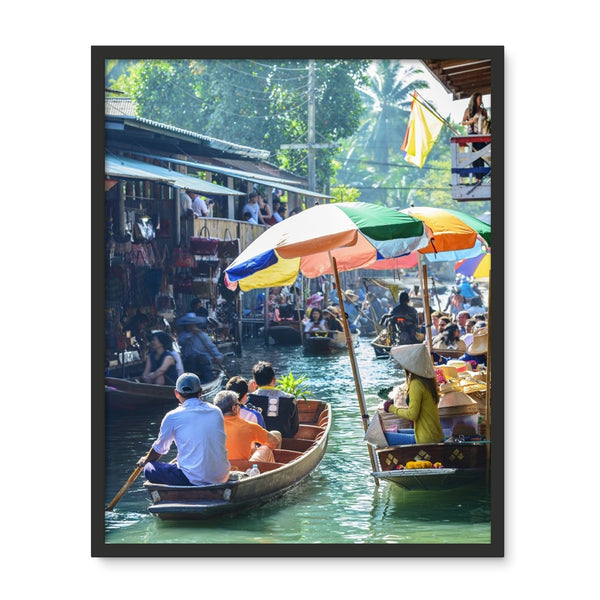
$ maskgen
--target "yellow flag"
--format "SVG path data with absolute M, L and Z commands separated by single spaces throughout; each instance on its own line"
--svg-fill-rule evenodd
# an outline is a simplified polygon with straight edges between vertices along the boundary
M 443 123 L 437 116 L 424 106 L 413 96 L 410 115 L 407 129 L 401 149 L 404 153 L 404 160 L 421 168 L 423 165 L 441 130 Z

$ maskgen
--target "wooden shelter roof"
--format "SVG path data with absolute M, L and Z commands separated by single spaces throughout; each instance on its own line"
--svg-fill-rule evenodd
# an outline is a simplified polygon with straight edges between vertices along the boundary
M 486 94 L 491 94 L 491 58 L 473 58 L 471 59 L 423 59 L 422 61 L 427 68 L 452 96 L 454 100 L 468 98 L 475 92 Z

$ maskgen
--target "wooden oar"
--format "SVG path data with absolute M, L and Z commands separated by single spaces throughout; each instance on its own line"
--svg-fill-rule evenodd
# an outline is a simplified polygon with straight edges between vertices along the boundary
M 121 498 L 127 491 L 142 471 L 144 467 L 137 467 L 130 476 L 129 478 L 106 508 L 105 511 L 112 511 Z

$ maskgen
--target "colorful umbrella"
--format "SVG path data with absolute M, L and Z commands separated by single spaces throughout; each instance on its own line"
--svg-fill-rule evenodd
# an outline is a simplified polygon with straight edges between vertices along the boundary
M 346 271 L 367 266 L 379 258 L 389 258 L 402 256 L 429 244 L 428 231 L 421 220 L 395 210 L 373 204 L 354 202 L 317 205 L 288 218 L 267 230 L 241 253 L 225 271 L 227 285 L 234 290 L 238 284 L 243 291 L 292 284 L 300 273 L 310 278 L 333 273 L 331 257 L 336 258 L 337 271 Z
M 433 260 L 453 260 L 452 255 L 443 253 L 457 253 L 470 250 L 475 251 L 478 247 L 481 254 L 481 247 L 491 246 L 491 226 L 484 222 L 463 212 L 451 209 L 444 209 L 429 207 L 412 207 L 399 211 L 421 220 L 431 230 L 431 241 L 426 247 L 417 249 L 421 254 L 432 255 Z M 455 260 L 468 257 L 455 254 Z M 441 256 L 434 258 L 436 254 Z
M 491 253 L 485 253 L 478 256 L 466 259 L 458 262 L 455 267 L 455 271 L 459 274 L 469 277 L 480 278 L 485 278 L 489 277 L 491 266 Z

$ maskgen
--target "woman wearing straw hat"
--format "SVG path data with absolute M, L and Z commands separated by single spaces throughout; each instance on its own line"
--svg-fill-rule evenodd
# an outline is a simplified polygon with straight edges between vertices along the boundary
M 473 340 L 466 352 L 460 359 L 466 361 L 473 361 L 479 364 L 487 364 L 488 338 L 488 332 L 487 327 L 484 326 L 473 330 Z
M 438 408 L 439 397 L 433 364 L 427 347 L 421 343 L 412 345 L 398 346 L 391 348 L 390 355 L 405 369 L 408 392 L 405 400 L 409 408 L 402 408 L 394 406 L 391 400 L 386 401 L 383 407 L 385 411 L 414 422 L 414 440 L 407 439 L 404 443 L 438 443 L 443 441 L 444 437 L 439 417 Z

